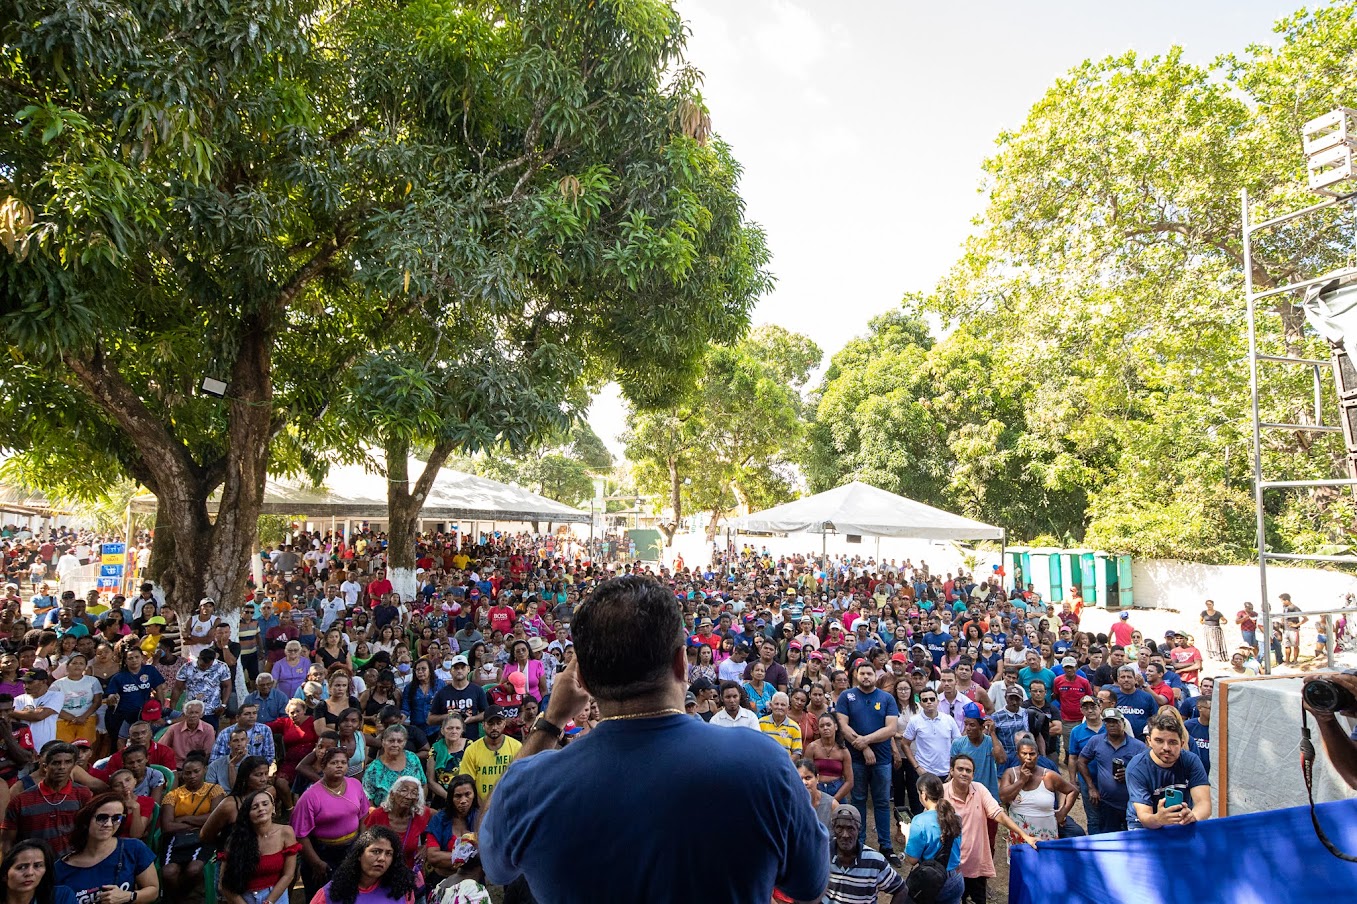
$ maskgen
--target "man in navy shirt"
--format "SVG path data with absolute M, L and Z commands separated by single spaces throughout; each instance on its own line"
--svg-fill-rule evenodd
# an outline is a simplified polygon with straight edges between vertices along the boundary
M 1184 725 L 1188 735 L 1187 747 L 1197 755 L 1208 775 L 1210 771 L 1210 717 L 1211 699 L 1207 697 L 1193 698 L 1199 702 L 1198 715 L 1194 718 L 1188 719 Z
M 935 616 L 931 619 L 930 630 L 923 635 L 923 644 L 931 656 L 934 666 L 940 666 L 944 655 L 947 642 L 954 639 L 949 633 L 943 630 L 941 619 Z
M 1145 738 L 1145 727 L 1149 719 L 1159 708 L 1159 703 L 1150 693 L 1137 687 L 1138 672 L 1134 666 L 1127 664 L 1118 669 L 1117 682 L 1114 691 L 1117 700 L 1116 707 L 1126 718 L 1132 735 L 1139 740 Z
M 479 827 L 481 857 L 488 882 L 502 886 L 524 877 L 538 903 L 708 899 L 715 888 L 729 901 L 770 900 L 775 886 L 796 901 L 819 900 L 828 882 L 829 834 L 817 818 L 797 772 L 779 743 L 758 731 L 727 731 L 684 715 L 687 661 L 682 613 L 673 593 L 643 577 L 630 575 L 603 582 L 577 612 L 572 628 L 577 658 L 557 679 L 545 714 L 533 724 L 516 759 L 500 779 Z M 740 843 L 738 857 L 712 859 L 704 847 L 688 843 L 687 818 L 695 786 L 723 801 L 723 824 Z M 545 752 L 559 745 L 563 727 L 593 696 L 602 717 L 597 727 L 559 752 Z
M 853 774 L 852 804 L 862 816 L 863 822 L 860 831 L 860 842 L 865 843 L 866 807 L 869 790 L 873 800 L 874 816 L 880 851 L 889 861 L 895 858 L 891 838 L 892 822 L 890 816 L 891 794 L 892 740 L 896 734 L 899 712 L 895 697 L 877 688 L 875 670 L 869 662 L 859 662 L 854 671 L 856 686 L 843 691 L 836 706 L 836 714 L 845 739 L 850 746 Z
M 1080 776 L 1089 789 L 1089 799 L 1093 806 L 1098 808 L 1098 824 L 1101 833 L 1113 833 L 1127 830 L 1126 816 L 1129 797 L 1126 781 L 1126 767 L 1132 760 L 1147 749 L 1145 744 L 1128 735 L 1125 718 L 1118 709 L 1108 708 L 1102 713 L 1105 733 L 1092 736 L 1083 746 L 1076 761 L 1076 767 Z M 1096 768 L 1091 772 L 1089 766 L 1096 763 Z
M 1149 749 L 1132 759 L 1126 769 L 1128 797 L 1127 824 L 1130 829 L 1156 829 L 1171 825 L 1187 825 L 1209 818 L 1211 805 L 1209 778 L 1197 756 L 1184 748 L 1186 733 L 1173 713 L 1155 714 L 1148 722 Z M 1170 804 L 1167 799 L 1170 794 L 1176 794 L 1183 802 Z

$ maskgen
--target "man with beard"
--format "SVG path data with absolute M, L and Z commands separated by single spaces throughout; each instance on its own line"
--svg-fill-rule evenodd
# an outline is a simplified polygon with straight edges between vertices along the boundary
M 489 801 L 498 784 L 521 747 L 521 742 L 505 734 L 507 723 L 505 715 L 498 706 L 491 705 L 486 708 L 484 723 L 484 736 L 466 746 L 461 768 L 476 781 L 477 794 L 483 808 L 488 807 Z
M 880 851 L 889 861 L 897 857 L 892 847 L 890 810 L 891 804 L 891 773 L 893 762 L 892 740 L 896 736 L 899 712 L 895 698 L 876 687 L 875 670 L 870 662 L 862 661 L 854 668 L 855 686 L 844 691 L 839 698 L 836 714 L 845 740 L 850 746 L 854 782 L 851 799 L 860 816 L 861 831 L 860 844 L 865 844 L 865 821 L 868 793 L 873 798 L 874 816 Z
M 545 713 L 533 724 L 519 761 L 502 778 L 478 828 L 485 874 L 492 884 L 508 884 L 523 878 L 541 903 L 587 901 L 705 900 L 717 889 L 729 900 L 769 901 L 775 887 L 796 901 L 820 900 L 828 876 L 827 833 L 808 804 L 805 787 L 785 750 L 761 732 L 723 731 L 684 714 L 687 664 L 683 615 L 673 593 L 655 581 L 632 575 L 604 582 L 579 609 L 573 628 L 577 658 L 558 678 Z M 698 846 L 688 844 L 690 828 L 678 815 L 691 810 L 691 788 L 699 781 L 711 799 L 723 801 L 723 829 L 740 841 L 739 857 L 712 859 Z M 602 718 L 585 737 L 558 750 L 566 722 L 594 697 Z

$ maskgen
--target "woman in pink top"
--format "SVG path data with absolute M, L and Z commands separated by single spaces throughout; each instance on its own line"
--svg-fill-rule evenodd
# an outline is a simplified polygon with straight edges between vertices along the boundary
M 322 779 L 305 790 L 296 802 L 291 819 L 295 835 L 302 843 L 303 879 L 308 901 L 316 893 L 345 858 L 371 805 L 360 781 L 347 776 L 348 756 L 341 747 L 326 750 L 317 760 Z
M 974 782 L 974 761 L 966 753 L 956 753 L 951 757 L 950 766 L 951 779 L 945 784 L 944 795 L 962 821 L 962 844 L 960 868 L 965 884 L 965 899 L 985 901 L 987 879 L 996 875 L 991 845 L 990 822 L 996 822 L 1009 830 L 1011 838 L 1016 837 L 1036 848 L 1037 840 L 1021 830 L 982 783 Z
M 544 667 L 540 660 L 533 659 L 530 644 L 525 640 L 514 640 L 511 647 L 511 660 L 504 668 L 503 674 L 505 678 L 516 672 L 524 674 L 527 680 L 527 693 L 540 703 L 547 691 Z

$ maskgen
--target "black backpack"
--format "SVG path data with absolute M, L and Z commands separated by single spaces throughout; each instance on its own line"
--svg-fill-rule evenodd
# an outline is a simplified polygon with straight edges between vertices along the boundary
M 934 904 L 948 878 L 947 866 L 955 839 L 944 835 L 939 852 L 932 858 L 920 861 L 911 871 L 906 878 L 905 888 L 910 901 L 916 904 Z

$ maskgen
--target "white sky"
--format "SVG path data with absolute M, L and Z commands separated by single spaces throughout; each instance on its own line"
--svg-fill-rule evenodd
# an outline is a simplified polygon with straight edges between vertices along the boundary
M 775 323 L 813 337 L 828 358 L 909 291 L 927 291 L 948 270 L 981 207 L 980 168 L 1000 130 L 1020 128 L 1028 110 L 1056 78 L 1084 60 L 1135 50 L 1141 56 L 1157 55 L 1178 43 L 1191 61 L 1205 63 L 1225 52 L 1241 52 L 1249 43 L 1271 43 L 1273 22 L 1300 7 L 1300 0 L 1137 0 L 1127 3 L 1032 0 L 1021 2 L 922 3 L 911 0 L 676 0 L 692 30 L 687 59 L 705 74 L 703 92 L 716 131 L 732 146 L 745 171 L 741 186 L 749 218 L 766 229 L 777 287 L 758 304 L 753 323 Z M 619 455 L 625 410 L 615 385 L 596 398 L 588 419 L 600 437 Z

